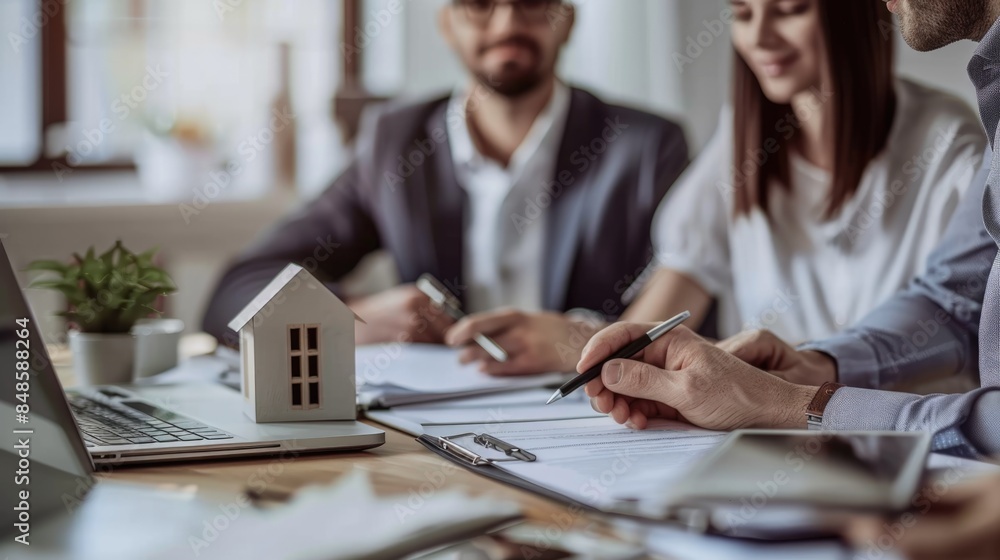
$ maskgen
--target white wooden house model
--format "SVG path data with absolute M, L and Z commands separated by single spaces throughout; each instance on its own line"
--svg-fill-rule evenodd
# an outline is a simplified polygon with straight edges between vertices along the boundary
M 291 263 L 255 297 L 228 325 L 239 333 L 241 358 L 242 390 L 245 414 L 257 423 L 289 421 L 356 420 L 355 345 L 355 319 L 360 320 L 337 296 L 302 267 Z

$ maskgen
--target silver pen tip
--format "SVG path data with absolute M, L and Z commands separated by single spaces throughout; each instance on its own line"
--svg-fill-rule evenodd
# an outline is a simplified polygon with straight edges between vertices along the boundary
M 562 399 L 564 397 L 559 390 L 556 390 L 546 403 L 546 405 L 547 405 Z

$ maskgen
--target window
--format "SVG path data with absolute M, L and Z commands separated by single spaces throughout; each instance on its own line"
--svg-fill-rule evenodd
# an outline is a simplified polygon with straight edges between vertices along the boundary
M 4 42 L 0 59 L 0 171 L 62 172 L 79 170 L 136 169 L 144 181 L 143 165 L 152 171 L 164 167 L 177 174 L 187 165 L 194 173 L 175 177 L 198 185 L 205 183 L 201 172 L 232 161 L 247 168 L 239 179 L 245 188 L 267 185 L 272 178 L 266 165 L 253 165 L 240 144 L 249 136 L 257 137 L 270 122 L 273 106 L 282 91 L 291 95 L 290 110 L 297 118 L 297 133 L 310 140 L 300 160 L 311 174 L 319 174 L 317 156 L 339 148 L 329 105 L 341 81 L 344 2 L 355 4 L 361 0 L 303 0 L 292 5 L 281 0 L 105 0 L 98 2 L 68 2 L 64 0 L 0 0 L 0 28 Z
M 319 401 L 319 395 L 318 386 L 319 386 L 318 382 L 309 382 L 309 405 L 318 405 Z
M 317 335 L 318 329 L 314 328 L 307 328 L 307 349 L 313 350 L 318 348 L 318 340 Z
M 25 165 L 33 163 L 40 156 L 42 111 L 41 94 L 41 56 L 42 44 L 40 32 L 29 23 L 37 8 L 36 3 L 29 0 L 0 1 L 0 21 L 4 21 L 3 34 L 9 44 L 0 49 L 0 83 L 5 84 L 0 90 L 0 122 L 4 122 L 4 131 L 0 135 L 0 165 Z M 25 19 L 29 21 L 28 25 L 21 24 Z M 17 28 L 23 25 L 23 30 Z
M 304 409 L 317 408 L 321 405 L 320 394 L 321 372 L 320 368 L 321 364 L 320 325 L 287 325 L 288 337 L 287 342 L 289 365 L 289 380 L 291 391 L 291 405 L 293 409 Z

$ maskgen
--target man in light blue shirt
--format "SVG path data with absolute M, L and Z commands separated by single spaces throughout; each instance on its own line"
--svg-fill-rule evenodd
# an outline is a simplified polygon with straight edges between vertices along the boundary
M 981 116 L 992 146 L 977 184 L 980 190 L 968 193 L 924 274 L 852 329 L 834 338 L 794 350 L 766 332 L 748 333 L 719 345 L 742 361 L 680 328 L 647 349 L 641 361 L 615 360 L 605 366 L 602 378 L 587 386 L 595 407 L 623 423 L 629 421 L 642 428 L 650 417 L 678 417 L 710 429 L 733 429 L 746 427 L 803 428 L 808 425 L 822 429 L 926 431 L 934 433 L 934 450 L 969 457 L 1000 454 L 1000 269 L 997 265 L 997 244 L 1000 240 L 1000 158 L 995 154 L 1000 106 L 1000 0 L 890 0 L 887 6 L 899 14 L 903 36 L 916 50 L 933 50 L 963 39 L 981 41 L 968 69 L 977 90 Z M 921 396 L 882 390 L 896 382 L 975 370 L 978 363 L 981 388 L 965 394 Z M 584 371 L 648 329 L 647 325 L 617 324 L 596 335 L 585 350 L 578 369 Z

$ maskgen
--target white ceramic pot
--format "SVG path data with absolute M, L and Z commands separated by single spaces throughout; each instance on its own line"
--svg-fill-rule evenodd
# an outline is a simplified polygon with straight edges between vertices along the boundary
M 178 362 L 179 345 L 181 334 L 184 328 L 184 322 L 178 319 L 162 318 L 139 319 L 132 329 L 136 345 L 134 367 L 134 376 L 136 380 L 152 376 L 176 367 Z
M 130 333 L 119 334 L 84 333 L 77 331 L 69 331 L 69 339 L 74 371 L 78 384 L 84 386 L 131 383 L 132 379 L 135 349 L 135 337 Z

